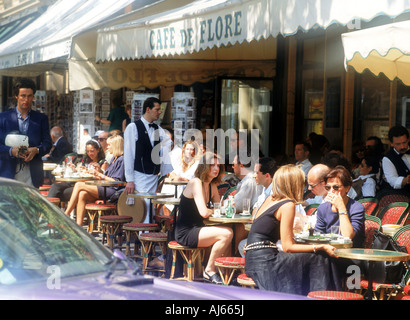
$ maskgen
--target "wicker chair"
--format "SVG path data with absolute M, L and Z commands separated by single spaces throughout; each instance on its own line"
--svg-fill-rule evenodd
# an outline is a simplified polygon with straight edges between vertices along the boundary
M 218 270 L 224 285 L 229 285 L 232 279 L 235 272 L 239 271 L 240 273 L 244 273 L 245 263 L 245 258 L 239 257 L 220 257 L 216 259 L 215 260 L 215 266 L 216 266 Z
M 373 289 L 375 298 L 380 300 L 389 299 L 394 295 L 392 294 L 398 293 L 404 290 L 404 288 L 400 288 L 400 286 L 386 283 L 373 282 Z M 399 245 L 406 247 L 408 253 L 410 253 L 410 225 L 402 227 L 394 234 L 393 239 L 397 241 Z M 410 284 L 410 269 L 406 268 L 404 279 L 405 284 L 408 285 Z M 362 290 L 368 290 L 368 281 L 363 279 L 360 283 Z
M 113 204 L 108 203 L 104 204 L 100 203 L 90 203 L 86 204 L 85 209 L 87 213 L 89 218 L 89 222 L 87 231 L 90 233 L 96 232 L 100 232 L 101 230 L 101 224 L 100 220 L 101 216 L 107 215 L 111 215 L 116 213 L 116 206 Z
M 307 206 L 306 205 L 305 211 L 307 216 L 310 216 L 316 213 L 317 209 L 319 205 L 320 204 L 311 204 Z
M 184 267 L 184 275 L 183 280 L 194 281 L 195 267 L 195 263 L 198 258 L 200 263 L 203 270 L 203 264 L 204 254 L 205 248 L 197 247 L 199 248 L 192 248 L 186 247 L 181 245 L 175 241 L 170 241 L 168 244 L 168 248 L 172 249 L 172 257 L 173 257 L 171 270 L 170 279 L 174 279 L 175 269 L 177 256 L 177 252 L 179 252 L 184 260 L 186 264 Z
M 379 212 L 378 217 L 381 221 L 382 226 L 383 225 L 388 224 L 396 224 L 403 225 L 406 220 L 409 213 L 409 203 L 407 202 L 395 202 L 389 204 L 381 209 L 380 214 Z
M 380 230 L 381 228 L 381 221 L 380 219 L 376 217 L 371 215 L 365 214 L 365 235 L 364 248 L 371 248 L 373 243 L 374 236 L 375 230 Z
M 310 298 L 324 300 L 364 300 L 364 299 L 363 295 L 351 292 L 339 291 L 313 291 L 306 295 Z
M 144 274 L 148 271 L 147 268 L 149 261 L 150 257 L 154 256 L 155 250 L 156 245 L 159 245 L 161 249 L 164 259 L 166 255 L 166 250 L 167 234 L 162 232 L 146 232 L 148 233 L 143 233 L 139 235 L 139 239 L 141 243 L 143 255 L 142 273 Z M 155 270 L 158 271 L 166 271 L 164 270 Z
M 363 205 L 365 209 L 365 213 L 372 216 L 377 216 L 377 215 L 379 208 L 379 201 L 377 198 L 373 197 L 368 197 L 360 199 L 357 201 Z
M 123 225 L 123 230 L 125 234 L 126 240 L 126 245 L 125 252 L 126 256 L 135 258 L 139 257 L 143 258 L 143 251 L 140 256 L 138 253 L 141 243 L 139 237 L 140 234 L 144 232 L 151 232 L 151 231 L 155 232 L 160 230 L 160 226 L 157 224 L 142 223 L 128 223 Z M 135 254 L 131 255 L 131 244 L 133 238 L 134 240 L 134 253 Z
M 379 206 L 380 210 L 390 204 L 396 202 L 410 202 L 410 197 L 406 194 L 399 190 L 383 190 L 375 196 L 379 199 Z
M 257 286 L 253 279 L 244 273 L 241 273 L 237 278 L 237 282 L 243 287 L 249 287 L 253 289 L 257 288 Z

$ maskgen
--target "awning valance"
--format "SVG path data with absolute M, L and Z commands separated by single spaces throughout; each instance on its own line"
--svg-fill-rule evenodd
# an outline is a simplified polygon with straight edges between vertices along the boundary
M 410 0 L 393 1 L 385 0 L 243 0 L 196 0 L 189 4 L 173 10 L 116 26 L 99 30 L 97 44 L 96 61 L 109 61 L 171 56 L 196 52 L 215 47 L 227 46 L 245 42 L 275 37 L 279 34 L 286 35 L 295 34 L 299 29 L 308 30 L 316 26 L 325 28 L 334 23 L 347 24 L 356 19 L 369 20 L 379 15 L 397 16 L 410 8 Z
M 360 73 L 367 69 L 376 75 L 382 73 L 386 75 L 388 79 L 392 80 L 396 78 L 402 80 L 404 84 L 410 85 L 410 21 L 404 21 L 402 22 L 394 23 L 353 32 L 342 34 L 342 38 L 345 55 L 345 64 L 346 68 L 350 66 Z
M 69 76 L 70 90 L 76 90 L 87 88 L 97 90 L 104 88 L 118 89 L 124 87 L 135 89 L 142 87 L 155 88 L 159 86 L 191 85 L 196 82 L 207 82 L 218 77 L 243 77 L 274 78 L 276 68 L 276 39 L 267 39 L 269 40 L 256 42 L 251 45 L 245 44 L 233 46 L 229 48 L 214 48 L 203 52 L 180 56 L 176 59 L 146 59 L 97 63 L 91 60 L 69 59 Z
M 0 44 L 0 73 L 2 73 L 1 69 L 8 69 L 20 67 L 48 61 L 62 57 L 69 57 L 72 36 L 102 21 L 133 2 L 135 0 L 118 0 L 114 1 L 96 0 L 90 0 L 86 1 L 80 0 L 59 0 L 48 7 L 46 11 L 22 30 L 7 40 Z

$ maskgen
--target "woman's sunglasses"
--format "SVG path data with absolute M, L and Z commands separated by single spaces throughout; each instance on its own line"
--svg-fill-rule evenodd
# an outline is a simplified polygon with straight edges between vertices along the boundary
M 337 185 L 332 185 L 334 186 L 326 185 L 324 187 L 326 191 L 330 191 L 333 187 L 333 190 L 337 191 L 343 186 Z

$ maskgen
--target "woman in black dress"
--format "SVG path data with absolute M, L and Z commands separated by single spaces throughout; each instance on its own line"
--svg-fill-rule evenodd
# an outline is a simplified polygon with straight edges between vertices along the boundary
M 123 155 L 124 147 L 124 139 L 120 135 L 112 136 L 107 139 L 108 149 L 114 157 L 104 174 L 96 169 L 90 169 L 89 173 L 93 174 L 98 180 L 115 181 L 125 181 L 125 176 Z M 88 202 L 103 198 L 104 192 L 104 188 L 100 186 L 87 185 L 85 182 L 76 182 L 68 205 L 65 212 L 68 216 L 75 207 L 76 209 L 76 219 L 78 225 L 82 225 L 85 213 L 85 206 Z M 106 196 L 108 200 L 115 192 L 124 187 L 106 187 Z
M 295 165 L 285 165 L 278 169 L 273 178 L 272 187 L 272 196 L 268 197 L 255 214 L 245 250 L 245 272 L 253 279 L 260 289 L 305 295 L 311 291 L 320 290 L 341 290 L 341 283 L 337 271 L 329 257 L 334 257 L 334 247 L 326 244 L 310 245 L 296 244 L 293 238 L 293 229 L 295 213 L 295 205 L 303 201 L 304 184 L 305 178 L 303 171 Z M 276 241 L 281 240 L 283 251 L 277 250 Z
M 179 212 L 175 229 L 175 239 L 179 244 L 193 248 L 198 247 L 212 247 L 208 261 L 204 271 L 204 279 L 210 282 L 222 284 L 222 280 L 216 270 L 215 263 L 215 259 L 227 253 L 231 244 L 233 233 L 231 228 L 220 226 L 204 226 L 203 219 L 208 217 L 213 213 L 212 206 L 212 202 L 220 202 L 220 198 L 217 187 L 224 172 L 224 165 L 220 163 L 217 155 L 207 151 L 202 157 L 195 173 L 195 177 L 189 181 L 180 198 Z

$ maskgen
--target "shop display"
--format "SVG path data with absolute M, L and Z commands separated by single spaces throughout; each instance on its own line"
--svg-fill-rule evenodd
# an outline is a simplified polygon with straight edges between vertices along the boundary
M 196 111 L 197 101 L 192 92 L 175 92 L 173 97 L 171 99 L 171 120 L 172 126 L 174 130 L 174 141 L 175 145 L 182 147 L 184 140 L 184 136 L 185 132 L 189 129 L 194 129 L 196 126 Z

